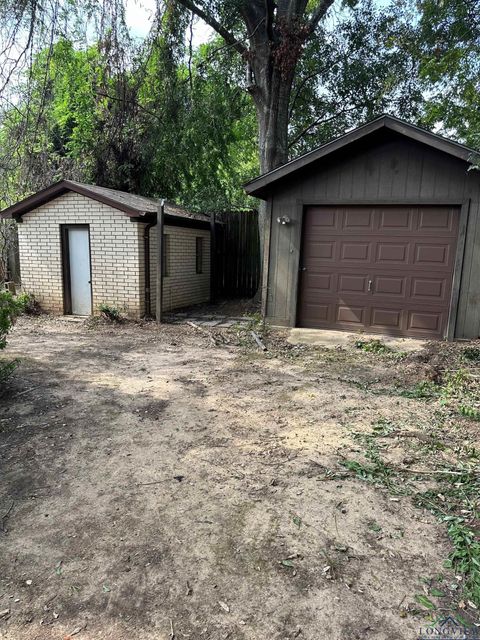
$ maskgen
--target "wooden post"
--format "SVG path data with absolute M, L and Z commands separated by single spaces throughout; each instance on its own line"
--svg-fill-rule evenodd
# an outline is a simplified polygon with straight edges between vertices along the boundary
M 162 199 L 159 203 L 157 209 L 157 253 L 156 276 L 156 321 L 158 325 L 162 322 L 162 301 L 163 289 L 163 263 L 164 243 L 163 239 L 164 223 L 164 200 Z
M 212 212 L 210 218 L 210 301 L 215 302 L 216 295 L 217 291 L 217 277 L 216 268 L 217 258 L 216 237 L 216 233 L 215 214 L 216 213 Z

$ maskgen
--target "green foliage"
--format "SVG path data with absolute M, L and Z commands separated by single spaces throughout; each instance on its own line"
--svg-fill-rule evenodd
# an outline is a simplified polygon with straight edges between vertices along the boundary
M 0 291 L 0 350 L 5 349 L 7 342 L 7 336 L 17 316 L 22 313 L 25 307 L 25 302 L 23 298 L 15 298 L 9 291 Z M 0 361 L 0 382 L 4 382 L 12 372 L 16 365 L 16 361 L 7 361 L 9 362 Z
M 141 42 L 135 42 L 119 27 L 101 30 L 97 44 L 82 47 L 82 10 L 89 16 L 96 11 L 93 3 L 68 2 L 68 13 L 73 17 L 69 28 L 61 29 L 65 36 L 53 39 L 53 48 L 37 51 L 23 77 L 15 73 L 14 101 L 0 103 L 0 177 L 2 181 L 1 205 L 9 204 L 63 176 L 155 197 L 165 197 L 197 210 L 220 210 L 255 206 L 243 193 L 242 183 L 258 172 L 258 137 L 255 107 L 245 83 L 245 60 L 219 37 L 195 49 L 188 45 L 190 14 L 179 1 L 164 3 L 151 35 Z M 430 128 L 441 128 L 451 136 L 480 147 L 480 109 L 478 83 L 480 68 L 480 31 L 478 14 L 466 0 L 394 0 L 387 4 L 369 0 L 349 0 L 342 3 L 342 10 L 322 22 L 303 47 L 291 93 L 288 128 L 290 157 L 302 153 L 386 111 Z M 247 41 L 239 1 L 208 0 L 201 5 L 241 42 Z M 306 20 L 319 2 L 313 0 L 307 4 Z M 121 24 L 123 13 L 114 12 Z M 480 165 L 478 158 L 472 158 L 472 165 Z
M 240 185 L 259 170 L 256 157 L 256 120 L 250 100 L 240 86 L 241 65 L 229 52 L 213 55 L 219 42 L 201 46 L 194 54 L 190 66 L 175 58 L 172 42 L 162 36 L 140 50 L 128 70 L 120 71 L 112 67 L 98 45 L 80 51 L 68 40 L 59 40 L 50 51 L 44 50 L 37 55 L 29 72 L 30 82 L 17 106 L 4 114 L 0 129 L 0 146 L 9 157 L 22 159 L 20 165 L 6 163 L 3 204 L 7 204 L 62 177 L 70 178 L 155 197 L 162 196 L 198 210 L 222 210 L 237 207 L 253 207 Z M 35 120 L 27 116 L 32 111 L 38 115 Z M 48 77 L 48 92 L 43 86 Z
M 402 389 L 399 394 L 404 397 L 418 399 L 427 399 L 431 398 L 438 397 L 440 393 L 440 389 L 434 382 L 428 381 L 422 381 L 417 383 L 411 387 L 407 389 Z
M 453 549 L 449 556 L 449 565 L 455 572 L 464 575 L 463 596 L 473 602 L 476 606 L 480 606 L 480 542 L 479 533 L 474 524 L 479 522 L 480 515 L 478 501 L 478 469 L 465 467 L 460 473 L 456 467 L 452 474 L 449 469 L 442 469 L 446 473 L 432 474 L 431 481 L 435 483 L 435 487 L 425 491 L 415 492 L 412 482 L 402 483 L 399 471 L 383 460 L 376 439 L 390 435 L 393 427 L 387 420 L 374 424 L 372 433 L 357 432 L 353 434 L 355 441 L 363 445 L 365 462 L 354 460 L 344 460 L 340 463 L 358 478 L 366 482 L 384 487 L 393 495 L 412 495 L 414 504 L 423 509 L 427 509 L 446 525 Z M 417 601 L 427 608 L 431 608 L 426 601 L 416 597 Z M 442 597 L 437 590 L 433 589 L 429 592 L 436 597 Z
M 469 418 L 475 421 L 480 421 L 480 410 L 473 407 L 472 406 L 460 405 L 459 408 L 459 413 L 464 416 Z
M 292 94 L 290 133 L 290 143 L 293 154 L 301 153 L 344 133 L 348 129 L 387 112 L 414 122 L 420 121 L 423 98 L 418 82 L 417 69 L 418 64 L 412 55 L 412 50 L 402 45 L 408 34 L 412 38 L 410 23 L 401 16 L 395 4 L 381 8 L 372 0 L 364 0 L 344 9 L 341 19 L 332 26 L 327 25 L 319 29 L 319 35 L 307 43 L 304 56 L 300 60 Z
M 473 147 L 480 148 L 480 94 L 478 90 L 478 80 L 480 72 L 480 20 L 477 3 L 464 0 L 423 0 L 419 3 L 414 0 L 403 0 L 400 4 L 404 9 L 407 19 L 413 15 L 414 28 L 402 42 L 404 49 L 409 50 L 418 62 L 419 85 L 426 96 L 422 121 L 429 129 L 440 125 L 441 131 L 454 134 L 458 139 Z
M 11 328 L 16 318 L 24 309 L 24 298 L 15 298 L 9 291 L 0 291 L 0 349 L 5 349 L 7 335 Z
M 463 357 L 467 362 L 480 363 L 480 347 L 473 346 L 469 346 L 464 348 L 462 353 Z
M 35 315 L 39 313 L 39 306 L 33 294 L 26 292 L 24 292 L 16 296 L 15 300 L 21 313 L 29 315 Z
M 371 353 L 382 354 L 391 353 L 392 349 L 385 344 L 382 340 L 378 339 L 372 339 L 368 340 L 357 340 L 355 343 L 355 347 L 363 351 Z
M 119 310 L 115 306 L 105 303 L 101 303 L 98 308 L 101 314 L 104 319 L 110 322 L 115 323 L 122 323 L 123 319 Z
M 415 502 L 417 506 L 427 509 L 447 525 L 447 531 L 453 546 L 449 559 L 449 564 L 456 572 L 465 576 L 463 594 L 465 598 L 472 601 L 476 606 L 480 606 L 480 538 L 474 524 L 480 517 L 478 509 L 478 475 L 465 470 L 465 475 L 450 476 L 446 474 L 434 489 L 415 495 Z

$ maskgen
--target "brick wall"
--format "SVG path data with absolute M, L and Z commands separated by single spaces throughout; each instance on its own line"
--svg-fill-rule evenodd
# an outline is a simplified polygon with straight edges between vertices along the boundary
M 44 310 L 55 313 L 63 313 L 63 298 L 60 224 L 90 224 L 93 312 L 97 310 L 99 304 L 105 302 L 116 306 L 131 317 L 138 317 L 142 311 L 143 299 L 142 278 L 143 264 L 140 260 L 139 238 L 145 225 L 133 222 L 122 212 L 73 192 L 69 192 L 30 212 L 23 217 L 23 223 L 19 224 L 19 249 L 22 286 L 24 290 L 33 293 Z
M 164 226 L 164 234 L 169 236 L 168 268 L 170 274 L 164 278 L 163 287 L 163 310 L 167 311 L 208 301 L 210 297 L 210 230 L 171 226 Z M 151 277 L 151 299 L 152 313 L 155 313 L 156 297 L 156 271 L 157 249 L 156 227 L 152 227 L 150 231 Z M 196 237 L 203 237 L 203 261 L 201 274 L 196 273 Z

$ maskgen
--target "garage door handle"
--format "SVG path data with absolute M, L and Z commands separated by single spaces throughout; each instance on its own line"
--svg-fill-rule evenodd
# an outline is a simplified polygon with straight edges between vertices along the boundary
M 368 283 L 368 292 L 371 292 L 372 290 L 373 281 L 371 280 L 369 280 Z

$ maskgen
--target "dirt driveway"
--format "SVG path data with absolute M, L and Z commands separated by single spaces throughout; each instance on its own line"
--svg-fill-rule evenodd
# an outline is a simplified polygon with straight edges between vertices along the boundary
M 191 326 L 124 325 L 91 328 L 58 319 L 21 319 L 11 335 L 6 355 L 21 358 L 21 364 L 0 397 L 0 637 L 9 639 L 154 640 L 284 640 L 415 639 L 431 611 L 418 604 L 440 580 L 445 587 L 438 611 L 449 611 L 459 579 L 443 566 L 452 548 L 445 528 L 432 513 L 413 504 L 410 494 L 366 481 L 339 463 L 362 452 L 361 435 L 372 433 L 372 424 L 432 433 L 435 420 L 432 405 L 414 398 L 378 392 L 378 387 L 392 381 L 392 362 L 371 353 L 283 347 L 282 336 L 272 337 L 272 347 L 264 355 L 231 333 L 218 345 Z M 428 453 L 413 438 L 391 439 L 387 454 L 392 464 L 421 467 Z M 456 437 L 478 447 L 478 427 L 456 422 Z M 448 456 L 447 449 L 434 449 L 433 457 Z M 391 433 L 386 428 L 381 434 L 386 444 Z

